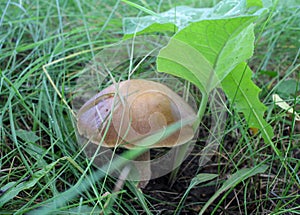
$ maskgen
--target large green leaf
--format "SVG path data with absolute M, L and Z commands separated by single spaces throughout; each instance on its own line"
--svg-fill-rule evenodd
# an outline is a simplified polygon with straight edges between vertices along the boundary
M 186 26 L 186 25 L 194 20 L 199 20 L 206 11 L 207 13 L 207 8 L 193 8 L 185 6 L 179 6 L 157 15 L 160 16 L 153 16 L 155 15 L 150 16 L 138 17 L 127 17 L 123 19 L 123 22 L 125 38 L 131 37 L 135 34 L 137 35 L 146 33 L 155 32 L 163 32 L 167 31 L 176 32 L 178 28 L 182 28 Z
M 209 8 L 193 8 L 185 6 L 178 6 L 173 8 L 169 10 L 158 14 L 153 12 L 148 9 L 126 0 L 127 1 L 122 1 L 151 15 L 140 17 L 125 17 L 123 20 L 124 34 L 124 38 L 129 38 L 133 36 L 146 33 L 171 31 L 175 32 L 184 28 L 191 23 L 198 22 L 202 20 L 227 18 L 231 18 L 239 16 L 250 16 L 248 15 L 258 16 L 265 12 L 267 8 L 271 6 L 270 0 L 225 0 L 221 1 L 213 7 Z
M 235 104 L 237 110 L 243 113 L 248 123 L 248 126 L 260 129 L 262 133 L 262 136 L 267 143 L 272 143 L 271 139 L 274 135 L 271 127 L 264 119 L 264 113 L 267 108 L 260 102 L 259 98 L 259 94 L 260 90 L 251 80 L 252 71 L 247 65 L 246 63 L 241 63 L 234 69 L 227 76 L 222 82 L 222 87 L 228 98 L 232 104 Z M 273 149 L 277 150 L 276 148 Z
M 209 92 L 218 85 L 219 82 L 227 75 L 239 64 L 252 56 L 254 47 L 254 39 L 253 26 L 252 22 L 258 17 L 250 16 L 242 17 L 226 19 L 208 20 L 192 23 L 180 31 L 170 39 L 169 44 L 160 51 L 157 60 L 157 65 L 158 71 L 168 73 L 185 79 L 195 84 L 203 91 Z
M 130 25 L 125 23 L 125 34 L 144 33 L 156 31 L 160 32 L 164 30 L 164 25 L 172 24 L 176 26 L 179 30 L 169 41 L 168 45 L 161 49 L 157 59 L 157 67 L 158 71 L 167 73 L 187 80 L 195 84 L 202 92 L 207 94 L 222 82 L 222 86 L 230 100 L 236 104 L 238 111 L 243 112 L 250 127 L 254 127 L 260 129 L 263 137 L 266 142 L 270 143 L 278 155 L 280 154 L 272 142 L 273 131 L 263 117 L 266 107 L 259 101 L 258 96 L 259 88 L 253 84 L 250 78 L 252 70 L 248 70 L 246 78 L 239 82 L 239 85 L 233 82 L 241 79 L 242 72 L 240 66 L 253 55 L 254 45 L 254 23 L 266 9 L 272 5 L 269 0 L 223 0 L 212 8 L 203 8 L 193 9 L 185 7 L 177 7 L 154 17 L 150 16 L 126 20 L 131 21 L 131 31 L 127 29 Z M 247 89 L 251 94 L 248 98 L 243 89 Z M 248 99 L 255 95 L 255 99 Z M 232 91 L 237 92 L 232 95 Z

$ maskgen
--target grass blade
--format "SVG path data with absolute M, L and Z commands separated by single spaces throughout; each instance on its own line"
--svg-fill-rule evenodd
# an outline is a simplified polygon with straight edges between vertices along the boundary
M 160 15 L 148 9 L 137 4 L 127 0 L 122 0 L 122 2 L 123 2 L 142 11 L 150 15 L 152 15 L 156 17 L 160 17 Z
M 190 191 L 193 188 L 199 184 L 204 182 L 209 181 L 217 177 L 219 175 L 215 174 L 214 174 L 203 173 L 199 174 L 193 178 L 189 186 L 185 192 L 178 205 L 176 209 L 174 214 L 180 214 L 180 208 L 183 203 L 183 202 Z
M 224 192 L 229 189 L 234 187 L 238 184 L 244 180 L 257 174 L 263 173 L 267 170 L 268 166 L 266 165 L 260 165 L 262 166 L 258 166 L 251 168 L 247 168 L 239 170 L 236 173 L 232 174 L 230 178 L 226 180 L 222 186 L 207 202 L 203 207 L 199 214 L 200 215 L 204 214 L 205 210 L 212 204 L 214 200 Z
M 41 214 L 53 214 L 54 211 L 58 211 L 62 207 L 67 204 L 67 202 L 71 200 L 81 193 L 88 189 L 91 185 L 95 183 L 104 177 L 112 171 L 117 168 L 119 169 L 125 166 L 124 159 L 118 158 L 113 160 L 111 164 L 104 165 L 103 168 L 96 171 L 89 176 L 86 176 L 85 172 L 82 173 L 82 176 L 73 187 L 64 192 L 61 193 L 53 197 L 42 203 L 43 207 L 31 211 L 27 213 L 28 215 Z M 181 127 L 191 123 L 189 119 L 185 121 L 180 121 L 171 125 L 164 129 L 162 129 L 154 134 L 147 137 L 143 139 L 144 146 L 148 146 L 156 143 L 156 142 L 169 136 L 176 131 L 181 128 Z M 145 147 L 138 147 L 123 153 L 122 157 L 128 160 L 132 160 L 143 153 L 149 148 Z M 114 169 L 110 168 L 113 165 Z M 36 205 L 37 207 L 42 205 Z

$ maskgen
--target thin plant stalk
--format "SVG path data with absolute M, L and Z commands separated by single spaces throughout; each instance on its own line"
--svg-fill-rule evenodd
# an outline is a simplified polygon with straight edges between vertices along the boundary
M 179 146 L 176 151 L 176 158 L 174 161 L 174 167 L 176 167 L 171 173 L 169 181 L 171 185 L 171 187 L 174 183 L 179 170 L 179 166 L 182 162 L 184 159 L 187 152 L 190 147 L 191 143 L 191 141 L 189 142 Z M 197 130 L 201 122 L 205 112 L 207 106 L 208 100 L 208 93 L 204 92 L 202 92 L 202 96 L 201 101 L 197 114 L 197 118 L 193 125 L 194 132 L 195 131 Z

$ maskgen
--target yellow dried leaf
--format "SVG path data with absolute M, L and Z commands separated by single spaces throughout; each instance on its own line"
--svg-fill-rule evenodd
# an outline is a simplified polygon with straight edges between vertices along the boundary
M 278 94 L 274 94 L 273 93 L 272 98 L 276 105 L 283 109 L 284 111 L 285 109 L 288 113 L 293 114 L 295 114 L 295 119 L 296 121 L 300 121 L 300 115 L 295 111 L 294 111 L 293 107 L 292 107 L 281 98 L 280 97 Z

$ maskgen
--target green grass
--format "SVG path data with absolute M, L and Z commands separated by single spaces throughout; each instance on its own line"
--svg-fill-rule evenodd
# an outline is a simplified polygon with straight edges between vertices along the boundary
M 75 82 L 83 69 L 101 49 L 122 39 L 122 17 L 144 15 L 141 11 L 118 1 L 75 1 L 21 1 L 0 3 L 0 173 L 0 189 L 12 182 L 17 182 L 12 189 L 17 189 L 17 184 L 29 186 L 0 208 L 0 214 L 23 214 L 46 203 L 51 203 L 65 191 L 69 189 L 75 193 L 66 196 L 69 201 L 59 209 L 58 215 L 69 210 L 89 209 L 94 208 L 95 214 L 99 214 L 99 208 L 107 213 L 132 214 L 139 214 L 143 211 L 155 214 L 159 211 L 172 213 L 176 208 L 185 190 L 173 201 L 168 199 L 160 198 L 159 191 L 152 192 L 147 189 L 143 192 L 135 187 L 133 183 L 127 181 L 121 190 L 114 192 L 114 179 L 105 176 L 99 181 L 95 165 L 85 157 L 83 150 L 77 142 L 74 126 L 74 117 L 69 108 L 58 95 L 43 71 L 43 65 L 59 60 L 58 62 L 47 67 L 50 76 L 65 100 L 70 105 L 73 97 Z M 286 167 L 273 151 L 258 138 L 248 132 L 244 118 L 237 114 L 232 106 L 223 140 L 209 169 L 219 175 L 217 180 L 197 186 L 192 195 L 199 196 L 207 184 L 217 190 L 228 176 L 243 168 L 256 166 L 263 163 L 269 167 L 265 173 L 248 178 L 220 195 L 220 199 L 212 204 L 210 211 L 216 210 L 216 214 L 222 211 L 250 214 L 287 214 L 299 213 L 300 207 L 300 142 L 300 122 L 296 122 L 293 117 L 274 105 L 271 99 L 272 94 L 282 90 L 281 83 L 291 79 L 299 83 L 300 63 L 299 59 L 300 49 L 300 8 L 286 5 L 278 5 L 271 13 L 270 18 L 256 24 L 256 47 L 254 55 L 249 64 L 254 71 L 253 80 L 262 88 L 261 99 L 268 107 L 266 118 L 272 125 L 275 133 L 274 142 L 283 154 Z M 134 1 L 144 7 L 156 12 L 164 11 L 177 5 L 176 1 L 148 1 Z M 181 212 L 198 213 L 206 201 L 191 201 L 193 197 L 189 196 L 181 203 Z M 283 98 L 299 112 L 299 88 L 295 95 L 287 95 Z M 214 5 L 217 1 L 206 2 L 190 0 L 185 0 L 183 4 L 195 7 Z M 129 74 L 122 72 L 122 67 L 112 73 L 116 80 L 126 79 Z M 184 180 L 187 189 L 191 176 L 186 176 L 179 170 L 178 181 Z M 152 69 L 151 64 L 145 66 L 146 74 L 135 73 L 134 77 L 148 76 Z M 275 76 L 264 74 L 260 71 L 275 71 Z M 101 88 L 111 83 L 109 77 Z M 75 196 L 77 188 L 84 189 Z M 36 181 L 31 187 L 26 183 Z M 160 190 L 165 196 L 167 191 Z M 43 174 L 39 179 L 37 173 Z M 169 193 L 176 192 L 170 188 Z M 80 187 L 83 183 L 87 187 Z

